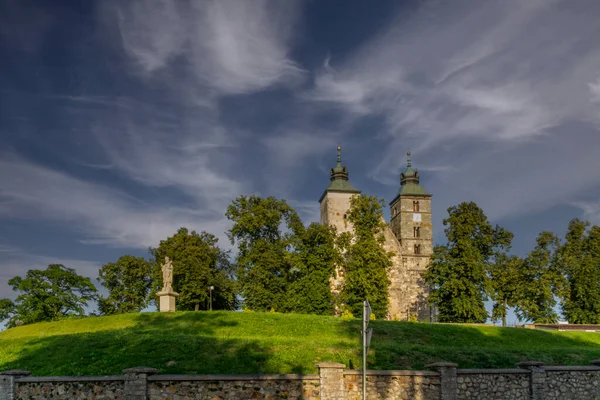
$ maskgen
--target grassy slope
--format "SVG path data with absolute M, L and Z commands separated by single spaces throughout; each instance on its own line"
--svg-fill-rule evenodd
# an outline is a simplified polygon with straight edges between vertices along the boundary
M 162 373 L 204 374 L 209 373 L 316 373 L 315 364 L 321 361 L 339 361 L 352 368 L 360 368 L 360 320 L 328 317 L 266 313 L 202 312 L 179 312 L 174 314 L 148 313 L 88 318 L 30 325 L 0 332 L 0 369 L 28 369 L 35 375 L 86 375 L 119 374 L 122 369 L 137 366 L 158 367 Z M 461 368 L 483 368 L 514 367 L 515 363 L 526 359 L 544 361 L 549 364 L 586 365 L 590 360 L 600 358 L 600 334 L 579 332 L 554 332 L 520 329 L 380 321 L 370 321 L 374 330 L 368 362 L 369 369 L 422 369 L 426 363 L 443 360 L 458 362 Z

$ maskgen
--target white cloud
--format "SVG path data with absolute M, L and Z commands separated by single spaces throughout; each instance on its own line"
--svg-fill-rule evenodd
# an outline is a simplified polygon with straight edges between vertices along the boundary
M 145 248 L 158 245 L 159 241 L 175 233 L 178 228 L 184 226 L 200 231 L 204 230 L 212 233 L 221 238 L 225 246 L 224 234 L 229 222 L 223 217 L 224 205 L 216 213 L 209 208 L 197 211 L 154 204 L 146 204 L 120 191 L 78 179 L 64 173 L 46 168 L 13 155 L 3 154 L 0 163 L 0 217 L 5 218 L 40 219 L 72 224 L 83 232 L 87 243 L 105 244 L 123 247 Z
M 540 211 L 572 200 L 585 191 L 599 184 L 596 171 L 600 169 L 598 130 L 589 123 L 598 119 L 598 110 L 589 98 L 596 99 L 600 83 L 595 83 L 600 66 L 600 54 L 597 50 L 600 4 L 591 0 L 583 0 L 575 6 L 570 2 L 556 0 L 488 2 L 467 0 L 427 2 L 414 12 L 403 12 L 350 56 L 337 61 L 335 54 L 317 74 L 314 89 L 303 95 L 322 105 L 344 110 L 357 119 L 366 116 L 382 116 L 385 122 L 381 139 L 386 142 L 385 149 L 369 176 L 383 183 L 397 185 L 397 174 L 404 163 L 403 155 L 410 147 L 420 160 L 414 165 L 447 166 L 435 175 L 444 185 L 445 193 L 434 193 L 439 202 L 450 204 L 456 201 L 475 199 L 494 219 L 530 211 Z M 421 176 L 426 187 L 430 174 Z
M 304 74 L 303 70 L 289 58 L 289 46 L 292 41 L 300 4 L 294 0 L 287 1 L 251 0 L 246 1 L 224 0 L 214 0 L 187 2 L 172 0 L 161 0 L 156 2 L 113 2 L 106 6 L 107 15 L 117 23 L 124 49 L 146 74 L 158 73 L 155 78 L 163 79 L 162 70 L 167 67 L 176 68 L 174 74 L 189 73 L 196 78 L 196 84 L 209 87 L 223 94 L 245 93 L 260 90 L 278 83 L 296 83 Z
M 46 269 L 49 264 L 61 264 L 69 268 L 72 268 L 80 275 L 91 278 L 93 283 L 96 284 L 96 280 L 101 263 L 85 260 L 52 257 L 50 256 L 31 254 L 20 248 L 13 246 L 4 245 L 0 244 L 0 248 L 6 249 L 2 252 L 2 259 L 0 259 L 0 298 L 7 297 L 13 299 L 17 294 L 8 285 L 8 280 L 16 276 L 24 276 L 27 270 L 40 269 Z
M 583 218 L 587 220 L 596 225 L 600 225 L 600 203 L 596 202 L 574 202 L 573 205 L 579 208 L 583 211 Z
M 325 68 L 316 78 L 314 91 L 310 94 L 313 99 L 345 106 L 348 111 L 360 114 L 384 114 L 389 134 L 417 137 L 421 149 L 458 137 L 504 140 L 532 137 L 572 116 L 584 116 L 592 110 L 582 105 L 586 97 L 582 84 L 600 65 L 600 56 L 589 48 L 577 56 L 569 54 L 584 40 L 591 39 L 598 24 L 593 11 L 596 7 L 591 1 L 567 14 L 557 6 L 557 1 L 509 2 L 496 3 L 465 1 L 454 1 L 423 8 L 407 17 L 404 13 L 396 18 L 384 32 L 369 41 L 350 58 L 334 68 Z

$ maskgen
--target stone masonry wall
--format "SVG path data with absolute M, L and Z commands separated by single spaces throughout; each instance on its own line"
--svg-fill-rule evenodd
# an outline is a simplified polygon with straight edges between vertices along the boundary
M 270 379 L 262 379 L 258 377 L 254 379 L 243 379 L 235 380 L 234 376 L 227 379 L 216 377 L 190 377 L 184 376 L 182 381 L 181 376 L 152 376 L 149 388 L 149 400 L 177 400 L 181 399 L 192 400 L 208 399 L 231 400 L 268 399 L 291 399 L 314 400 L 319 399 L 319 375 L 310 376 L 308 375 L 301 379 L 292 379 L 284 377 L 278 378 L 274 376 Z
M 422 277 L 423 272 L 427 269 L 433 249 L 432 223 L 431 216 L 431 201 L 430 197 L 406 196 L 400 196 L 391 206 L 389 229 L 399 244 L 399 248 L 396 252 L 398 256 L 398 279 L 392 275 L 392 286 L 396 289 L 391 298 L 394 305 L 390 310 L 390 319 L 401 320 L 409 320 L 411 316 L 415 317 L 420 321 L 430 321 L 431 308 L 427 301 L 429 292 L 427 286 Z M 419 201 L 418 211 L 414 211 L 413 201 Z M 420 245 L 420 254 L 415 254 L 415 244 Z M 413 214 L 419 214 L 420 221 L 413 221 Z M 420 228 L 419 237 L 415 237 L 414 228 Z
M 0 400 L 45 400 L 54 399 L 77 400 L 89 399 L 98 400 L 177 400 L 288 399 L 317 400 L 357 400 L 362 398 L 362 371 L 344 369 L 344 364 L 325 362 L 318 364 L 319 374 L 308 375 L 156 375 L 158 370 L 142 367 L 128 369 L 118 376 L 50 377 L 30 377 L 28 371 L 16 370 L 0 372 Z M 475 399 L 498 400 L 577 400 L 600 399 L 600 360 L 593 360 L 590 366 L 544 366 L 543 362 L 525 361 L 518 364 L 519 369 L 458 369 L 456 364 L 449 362 L 440 362 L 429 365 L 430 371 L 367 371 L 367 396 L 369 400 L 387 399 L 412 400 L 466 400 Z
M 551 400 L 560 400 L 564 399 L 575 400 L 600 399 L 600 369 L 591 367 L 545 367 L 546 377 L 546 383 L 544 389 L 544 399 Z
M 68 378 L 55 377 L 49 378 L 22 378 L 16 385 L 15 400 L 37 400 L 60 399 L 85 400 L 91 399 L 100 400 L 124 400 L 124 378 L 119 376 L 110 381 L 111 377 L 94 377 L 91 381 L 88 377 L 80 378 L 76 377 Z
M 507 399 L 522 400 L 529 399 L 529 383 L 530 376 L 528 371 L 516 369 L 510 370 L 457 370 L 457 400 L 485 399 L 492 400 L 502 400 Z
M 381 399 L 382 400 L 392 399 L 405 400 L 438 400 L 440 392 L 440 381 L 439 376 L 436 372 L 422 371 L 367 371 L 367 398 L 371 400 Z M 346 391 L 346 399 L 351 400 L 358 400 L 362 399 L 362 374 L 358 371 L 347 371 L 344 376 Z

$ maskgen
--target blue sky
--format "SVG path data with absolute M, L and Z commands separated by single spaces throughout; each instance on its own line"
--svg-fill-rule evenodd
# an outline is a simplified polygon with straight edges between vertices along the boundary
M 182 227 L 215 233 L 224 247 L 230 246 L 225 234 L 229 224 L 223 213 L 233 198 L 243 194 L 273 195 L 289 200 L 307 223 L 318 220 L 318 203 L 340 144 L 353 186 L 389 201 L 394 197 L 409 148 L 425 188 L 432 193 L 436 242 L 444 241 L 442 221 L 449 206 L 473 199 L 492 220 L 515 233 L 514 252 L 523 255 L 533 247 L 536 235 L 544 229 L 563 235 L 570 218 L 581 217 L 600 224 L 600 3 L 593 0 L 507 0 L 502 2 L 473 0 L 355 1 L 225 1 L 68 1 L 3 0 L 0 15 L 0 297 L 14 297 L 7 285 L 8 278 L 58 261 L 96 279 L 98 267 L 125 254 L 148 256 L 147 250 Z

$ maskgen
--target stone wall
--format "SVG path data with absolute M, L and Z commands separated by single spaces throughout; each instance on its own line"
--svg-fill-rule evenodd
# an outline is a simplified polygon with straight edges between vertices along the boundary
M 553 367 L 547 366 L 545 369 L 544 399 L 555 400 L 567 399 L 572 400 L 600 399 L 600 368 L 579 366 L 571 367 Z
M 440 381 L 438 373 L 429 371 L 367 371 L 367 399 L 379 399 L 384 400 L 388 399 L 409 400 L 435 400 L 439 399 L 440 389 Z M 346 399 L 351 400 L 358 400 L 362 399 L 362 373 L 359 371 L 347 371 L 344 375 L 344 379 L 346 391 Z
M 148 399 L 155 400 L 185 399 L 189 400 L 212 399 L 230 400 L 263 399 L 298 399 L 315 400 L 319 399 L 319 375 L 282 375 L 230 376 L 197 376 L 157 375 L 150 378 Z
M 29 377 L 29 371 L 15 370 L 0 372 L 0 400 L 39 400 L 56 399 L 79 400 L 87 399 L 104 400 L 112 399 L 121 400 L 195 400 L 206 399 L 217 400 L 241 399 L 357 400 L 362 398 L 362 371 L 346 370 L 342 363 L 319 363 L 319 375 L 157 375 L 158 370 L 143 367 L 127 369 L 119 376 L 71 377 Z M 379 399 L 453 400 L 485 399 L 490 400 L 566 400 L 600 399 L 600 360 L 594 360 L 591 366 L 545 366 L 542 362 L 530 361 L 517 364 L 518 369 L 458 369 L 456 364 L 445 362 L 431 364 L 428 371 L 367 371 L 366 397 L 371 400 Z
M 457 400 L 485 399 L 494 400 L 512 399 L 517 400 L 524 400 L 530 398 L 529 389 L 530 381 L 530 375 L 529 371 L 521 369 L 489 370 L 483 369 L 465 370 L 457 370 Z
M 121 400 L 125 399 L 124 394 L 125 385 L 123 376 L 103 376 L 98 377 L 35 377 L 23 378 L 18 381 L 15 386 L 15 399 L 24 400 L 61 399 L 88 400 L 86 399 L 107 400 Z

